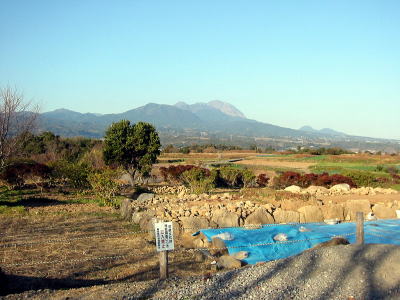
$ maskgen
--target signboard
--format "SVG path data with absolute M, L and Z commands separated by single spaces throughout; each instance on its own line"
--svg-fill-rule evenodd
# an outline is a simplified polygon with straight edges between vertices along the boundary
M 157 251 L 161 251 L 174 250 L 173 226 L 172 222 L 161 222 L 159 223 L 155 223 L 155 229 L 156 245 Z

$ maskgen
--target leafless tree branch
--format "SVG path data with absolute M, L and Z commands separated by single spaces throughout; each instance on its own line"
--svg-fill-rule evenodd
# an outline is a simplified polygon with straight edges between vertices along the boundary
M 4 88 L 0 88 L 0 170 L 4 167 L 6 163 L 12 156 L 18 152 L 18 145 L 21 140 L 19 139 L 24 133 L 31 132 L 34 130 L 37 124 L 37 118 L 39 110 L 38 106 L 34 105 L 29 101 L 24 101 L 24 96 L 16 89 L 8 86 Z

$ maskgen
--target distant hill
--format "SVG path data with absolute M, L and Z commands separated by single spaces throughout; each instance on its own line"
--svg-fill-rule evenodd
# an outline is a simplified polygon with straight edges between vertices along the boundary
M 65 109 L 58 109 L 54 111 L 44 113 L 40 115 L 40 126 L 41 130 L 50 130 L 57 134 L 65 136 L 75 136 L 79 135 L 91 137 L 102 137 L 106 128 L 113 122 L 126 119 L 132 122 L 144 121 L 149 122 L 155 125 L 159 131 L 173 131 L 177 133 L 184 132 L 206 132 L 210 134 L 217 134 L 221 136 L 236 135 L 255 137 L 299 136 L 305 133 L 296 130 L 248 119 L 236 108 L 228 103 L 217 101 L 213 101 L 208 103 L 197 103 L 190 105 L 183 102 L 179 102 L 174 105 L 168 105 L 151 103 L 119 114 L 107 114 L 101 115 L 90 113 L 85 114 Z
M 306 125 L 308 126 L 304 126 L 298 129 L 301 131 L 308 132 L 325 134 L 339 136 L 346 136 L 347 134 L 342 132 L 336 131 L 332 129 L 328 128 L 324 128 L 319 130 L 313 128 L 313 127 Z
M 219 101 L 210 101 L 212 102 L 189 104 L 180 101 L 174 105 L 168 105 L 152 103 L 121 113 L 111 114 L 80 113 L 66 109 L 59 109 L 39 115 L 39 127 L 41 131 L 51 131 L 58 135 L 68 137 L 80 136 L 96 138 L 103 138 L 106 129 L 111 123 L 124 119 L 134 122 L 143 121 L 152 123 L 159 132 L 163 143 L 172 143 L 182 145 L 197 143 L 230 143 L 234 145 L 251 145 L 256 143 L 262 147 L 273 147 L 277 149 L 295 149 L 299 146 L 320 147 L 326 147 L 330 146 L 343 147 L 355 151 L 359 149 L 370 150 L 376 149 L 390 152 L 400 148 L 400 141 L 353 136 L 327 128 L 317 130 L 309 126 L 305 126 L 297 130 L 249 119 L 241 112 L 231 104 Z

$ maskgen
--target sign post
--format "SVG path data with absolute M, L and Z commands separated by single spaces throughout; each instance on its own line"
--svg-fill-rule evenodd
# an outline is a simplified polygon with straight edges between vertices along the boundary
M 158 252 L 160 252 L 160 279 L 164 279 L 168 278 L 168 251 L 174 250 L 174 245 L 173 226 L 172 222 L 160 222 L 155 224 L 155 229 L 156 247 Z
M 364 244 L 364 213 L 362 212 L 356 212 L 356 243 L 360 245 Z

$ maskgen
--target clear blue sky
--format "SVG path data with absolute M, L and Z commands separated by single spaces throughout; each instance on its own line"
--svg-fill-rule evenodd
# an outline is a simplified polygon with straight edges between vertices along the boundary
M 250 118 L 292 128 L 308 125 L 318 128 L 329 127 L 352 134 L 400 139 L 400 0 L 327 1 L 321 0 L 266 1 L 206 0 L 158 1 L 145 0 L 115 1 L 55 0 L 41 1 L 0 0 L 0 86 L 11 84 L 23 92 L 26 98 L 40 103 L 44 112 L 62 107 L 82 112 L 112 113 L 121 112 L 152 102 L 170 104 L 180 101 L 191 103 L 218 99 L 232 103 Z

